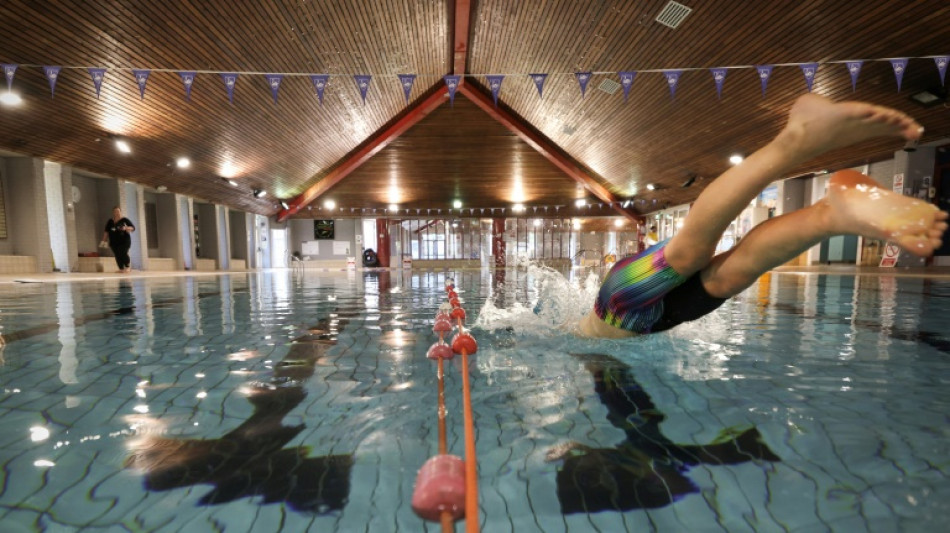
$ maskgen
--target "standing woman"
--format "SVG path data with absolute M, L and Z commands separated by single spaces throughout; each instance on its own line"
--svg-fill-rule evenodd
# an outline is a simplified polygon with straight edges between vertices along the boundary
M 120 206 L 115 206 L 112 212 L 112 216 L 106 223 L 102 239 L 102 245 L 107 241 L 109 248 L 113 251 L 118 269 L 118 273 L 127 273 L 131 271 L 129 252 L 131 245 L 131 238 L 130 233 L 136 231 L 133 223 L 127 218 L 123 217 Z

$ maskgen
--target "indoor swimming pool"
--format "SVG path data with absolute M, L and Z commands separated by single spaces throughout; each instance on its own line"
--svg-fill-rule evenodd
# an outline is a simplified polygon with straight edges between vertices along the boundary
M 543 285 L 536 270 L 273 272 L 192 277 L 111 278 L 98 281 L 0 284 L 0 522 L 3 532 L 52 531 L 435 532 L 440 525 L 423 522 L 409 506 L 417 471 L 437 450 L 436 365 L 425 357 L 447 276 L 455 278 L 479 347 L 470 368 L 479 472 L 480 527 L 485 532 L 750 531 L 933 531 L 946 524 L 950 506 L 950 282 L 906 277 L 771 274 L 702 320 L 656 335 L 619 341 L 581 339 L 562 329 L 568 303 L 590 305 L 580 277 Z M 461 376 L 458 357 L 447 363 L 448 452 L 463 456 Z M 556 291 L 562 309 L 548 306 Z

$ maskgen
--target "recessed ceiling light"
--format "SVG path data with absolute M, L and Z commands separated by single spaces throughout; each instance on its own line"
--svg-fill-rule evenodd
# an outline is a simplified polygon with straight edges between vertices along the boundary
M 389 204 L 388 209 L 390 212 L 394 212 L 398 211 L 399 207 L 397 204 Z
M 572 222 L 573 229 L 578 230 L 581 228 L 581 221 L 578 219 L 574 219 Z
M 176 166 L 179 168 L 186 169 L 184 168 L 189 168 L 191 163 L 190 161 L 191 160 L 186 157 L 181 157 L 176 160 Z
M 587 205 L 587 200 L 582 198 L 580 199 L 575 200 L 575 206 L 578 207 L 583 207 Z
M 287 210 L 289 209 L 289 205 L 288 204 L 285 200 L 281 200 L 280 202 L 280 206 L 285 210 Z
M 19 94 L 7 91 L 0 96 L 0 103 L 7 106 L 14 106 L 18 105 L 22 103 L 22 99 Z
M 265 196 L 266 196 L 267 192 L 261 189 L 254 189 L 253 192 L 253 196 L 256 198 L 261 198 Z
M 115 142 L 116 147 L 120 152 L 125 153 L 131 153 L 131 148 L 127 141 L 118 138 Z
M 515 212 L 523 212 L 525 211 L 525 207 L 522 203 L 517 203 L 512 205 L 512 211 Z
M 328 199 L 323 202 L 323 207 L 327 209 L 334 209 L 336 206 L 335 202 L 331 199 Z
M 239 185 L 238 182 L 232 179 L 226 179 L 227 183 L 231 185 L 232 186 L 236 187 Z
M 656 186 L 653 184 L 647 184 L 646 188 L 650 191 L 652 191 L 656 189 Z
M 542 225 L 542 221 L 540 219 L 536 219 L 533 221 L 533 225 L 536 227 L 538 227 Z
M 453 208 L 458 209 L 460 209 L 461 208 L 463 204 L 462 204 L 461 200 L 454 200 L 452 206 L 453 204 Z
M 617 219 L 613 222 L 616 227 L 620 227 L 624 225 L 625 223 L 626 222 L 622 219 Z
M 729 162 L 733 165 L 737 165 L 743 162 L 744 158 L 742 155 L 736 154 L 734 154 L 729 157 Z

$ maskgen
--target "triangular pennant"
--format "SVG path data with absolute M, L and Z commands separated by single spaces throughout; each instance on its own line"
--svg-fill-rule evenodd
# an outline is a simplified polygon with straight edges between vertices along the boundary
M 619 71 L 618 75 L 623 92 L 624 103 L 627 103 L 628 96 L 634 82 L 637 73 L 634 71 Z
M 675 93 L 682 71 L 678 70 L 667 70 L 662 72 L 663 73 L 670 91 L 671 99 L 675 99 Z
M 362 100 L 364 105 L 365 105 L 366 98 L 372 76 L 370 75 L 354 75 L 354 79 L 359 89 Z
M 229 102 L 233 105 L 233 97 L 237 79 L 238 77 L 238 73 L 221 73 L 220 76 L 225 85 L 228 94 Z
M 12 90 L 12 82 L 18 65 L 14 64 L 1 64 L 4 72 L 4 75 L 6 79 L 8 91 Z
M 461 77 L 460 75 L 447 75 L 443 77 L 443 78 L 446 85 L 448 89 L 450 101 L 450 105 L 454 105 L 454 97 L 460 83 Z
M 282 81 L 283 75 L 279 74 L 265 74 L 265 79 L 268 86 L 270 88 L 275 105 L 278 103 L 278 93 L 280 85 Z
M 317 94 L 320 105 L 322 106 L 324 96 L 324 92 L 329 80 L 329 75 L 325 74 L 319 74 L 317 75 L 311 75 L 310 77 L 314 86 L 315 90 Z
M 546 78 L 549 75 L 545 73 L 533 73 L 529 75 L 535 84 L 539 94 L 539 98 L 543 98 L 543 88 Z
M 106 70 L 105 68 L 87 68 L 88 71 L 93 81 L 97 99 L 99 98 L 102 82 L 103 82 Z
M 900 92 L 901 88 L 902 79 L 907 66 L 908 58 L 897 58 L 890 60 L 895 76 L 897 82 L 898 92 Z
M 413 85 L 416 78 L 416 74 L 399 74 L 398 76 L 399 80 L 404 92 L 407 105 L 410 100 L 410 96 Z
M 945 77 L 947 70 L 948 64 L 948 60 L 950 60 L 950 56 L 940 56 L 938 57 L 934 57 L 935 63 L 938 69 L 939 78 L 943 87 L 945 84 Z
M 487 81 L 493 97 L 495 107 L 497 107 L 499 93 L 505 75 L 486 75 L 486 79 Z
M 809 63 L 800 65 L 800 67 L 805 78 L 807 88 L 808 92 L 812 91 L 814 79 L 816 75 L 818 67 L 818 63 Z
M 722 90 L 727 73 L 729 69 L 723 68 L 711 68 L 710 71 L 714 79 L 715 84 L 718 98 L 721 99 Z
M 767 88 L 767 84 L 771 75 L 773 69 L 773 65 L 760 65 L 755 67 L 756 68 L 760 81 L 763 98 L 765 97 Z
M 144 101 L 144 96 L 146 89 L 146 85 L 150 74 L 150 70 L 145 70 L 133 69 L 132 72 L 140 92 L 140 96 Z
M 49 83 L 51 91 L 51 97 L 55 97 L 55 87 L 61 67 L 57 66 L 44 66 L 44 75 L 47 79 Z
M 575 75 L 580 87 L 582 95 L 582 98 L 584 98 L 586 94 L 586 89 L 589 82 L 592 76 L 592 72 L 576 72 Z
M 856 89 L 856 84 L 864 61 L 851 61 L 845 62 L 849 72 L 852 84 L 852 91 L 854 92 Z
M 185 93 L 185 97 L 186 101 L 190 101 L 190 96 L 193 85 L 195 80 L 196 72 L 192 71 L 183 71 L 178 73 L 183 83 Z

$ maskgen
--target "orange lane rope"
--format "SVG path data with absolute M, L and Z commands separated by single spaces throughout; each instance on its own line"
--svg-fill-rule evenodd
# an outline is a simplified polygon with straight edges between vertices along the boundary
M 439 454 L 443 455 L 447 453 L 446 422 L 446 415 L 444 385 L 444 367 L 443 358 L 439 357 L 437 362 L 438 366 L 437 374 L 438 378 L 438 429 L 439 435 L 438 439 L 439 449 Z M 440 513 L 440 520 L 442 527 L 443 533 L 449 533 L 454 531 L 454 523 L 451 512 L 445 510 Z
M 478 508 L 478 484 L 474 426 L 471 402 L 471 390 L 469 377 L 468 350 L 461 349 L 462 360 L 463 404 L 465 448 L 466 497 L 465 502 L 466 532 L 475 533 L 479 531 Z M 461 318 L 458 318 L 460 334 L 464 332 Z

